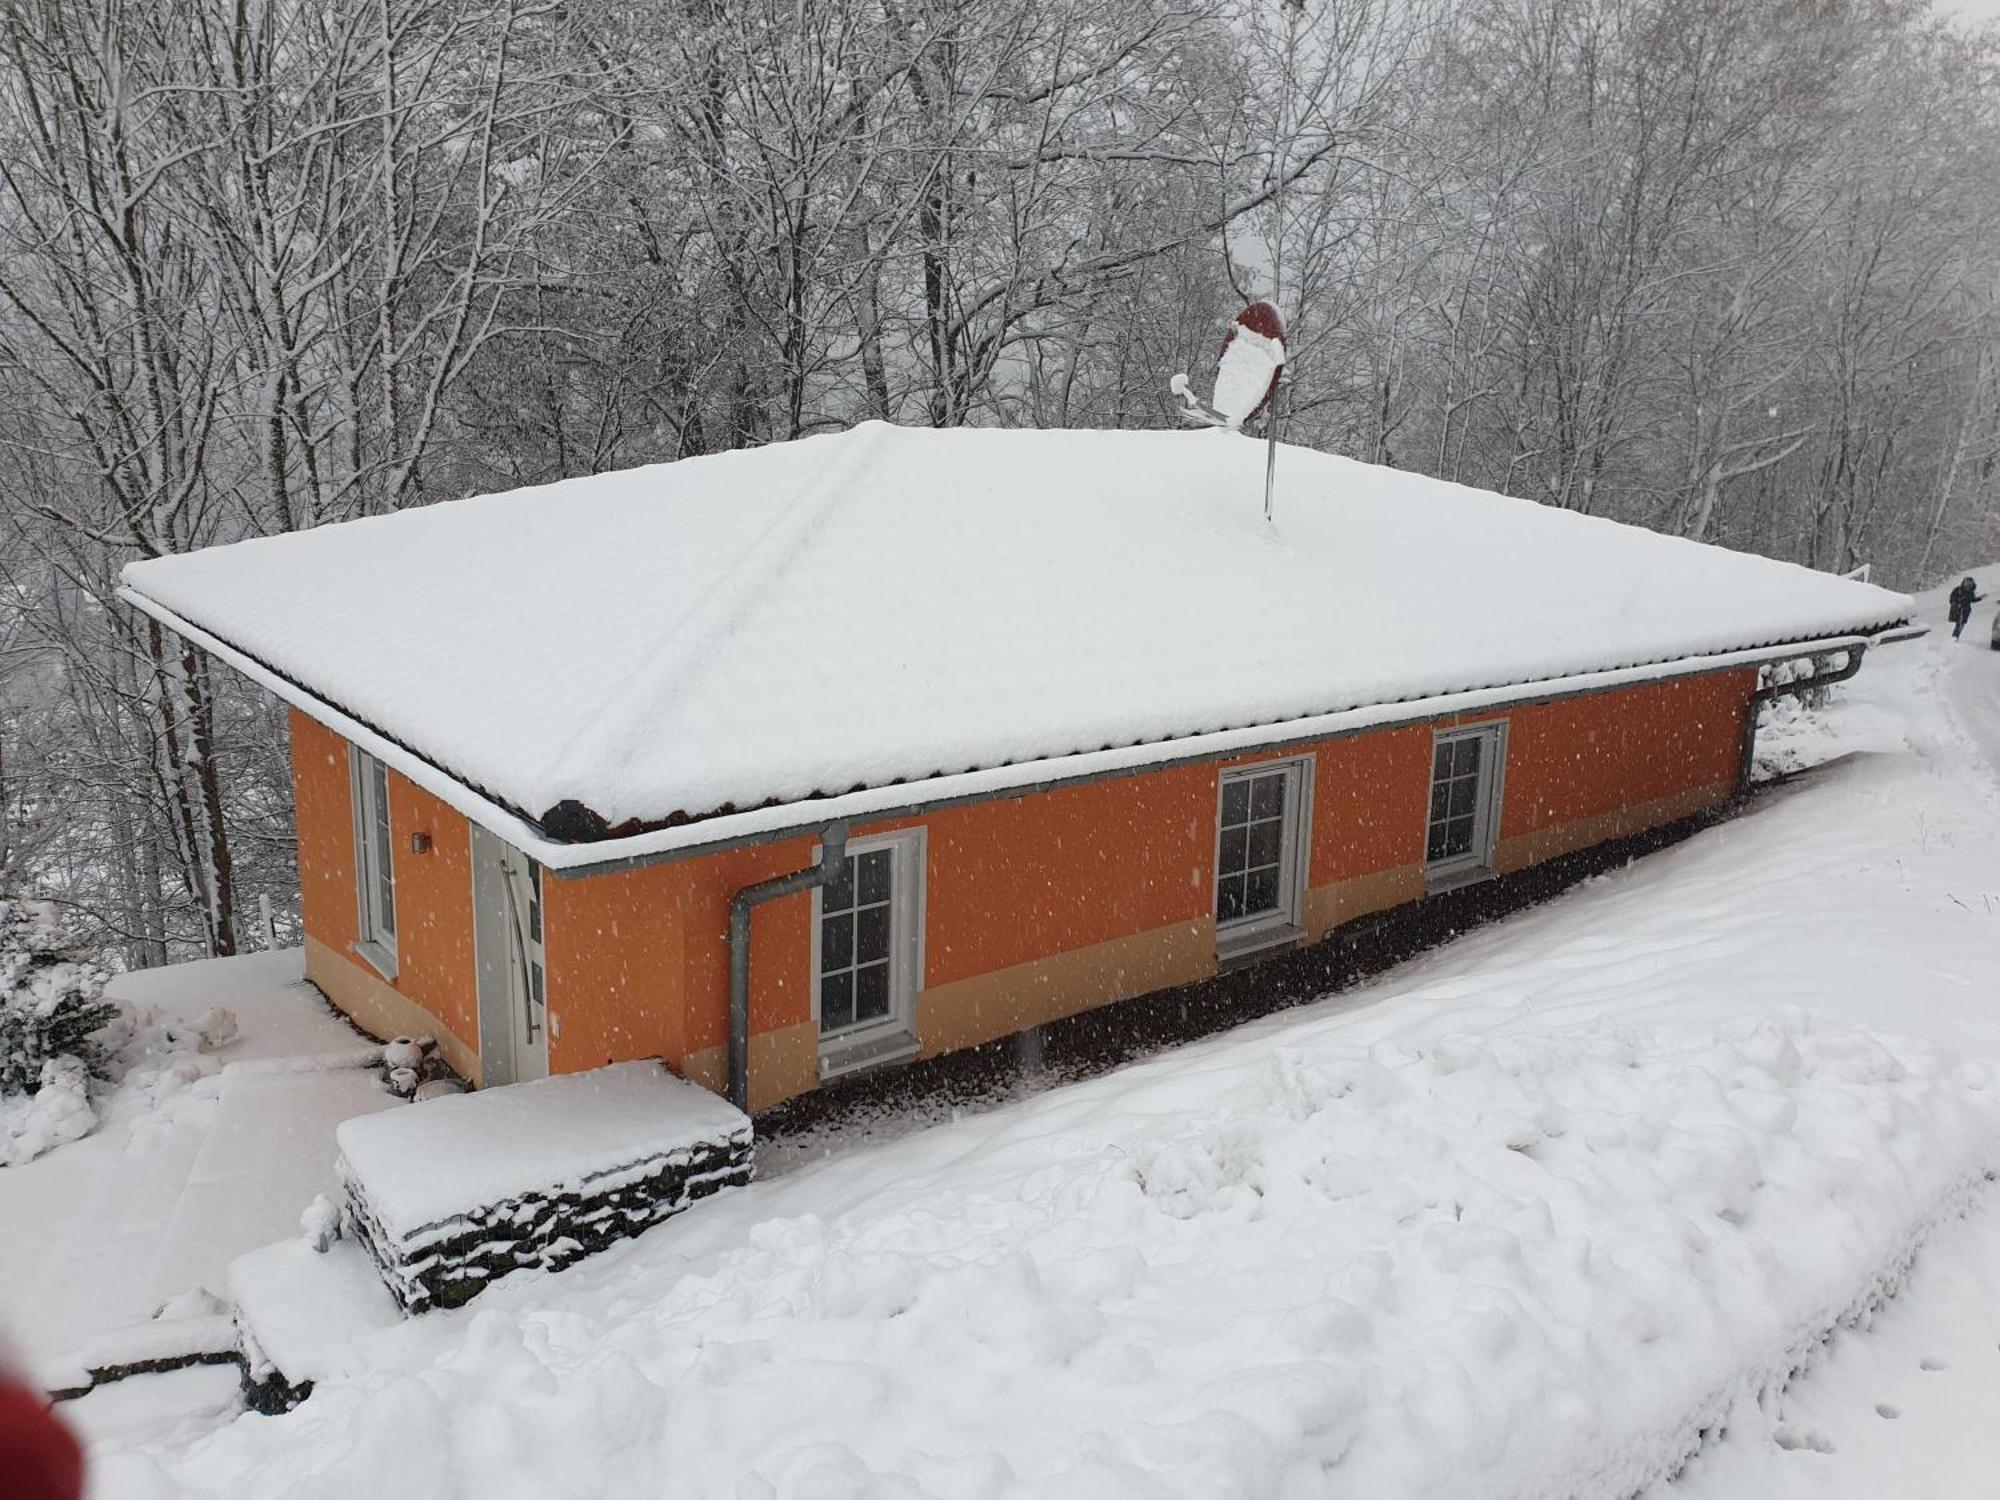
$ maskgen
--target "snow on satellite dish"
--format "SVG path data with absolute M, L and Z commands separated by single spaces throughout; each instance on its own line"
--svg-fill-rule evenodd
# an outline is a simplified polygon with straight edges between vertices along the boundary
M 1284 322 L 1277 308 L 1267 301 L 1256 301 L 1243 309 L 1229 327 L 1224 340 L 1217 369 L 1213 400 L 1205 401 L 1195 394 L 1185 373 L 1174 376 L 1169 386 L 1181 402 L 1180 413 L 1184 420 L 1237 430 L 1266 406 L 1274 392 L 1286 358 Z

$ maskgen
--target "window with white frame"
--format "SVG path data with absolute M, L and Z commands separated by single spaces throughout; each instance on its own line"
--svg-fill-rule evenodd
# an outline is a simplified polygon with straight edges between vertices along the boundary
M 1496 832 L 1500 779 L 1504 747 L 1504 725 L 1488 724 L 1437 733 L 1434 742 L 1433 773 L 1425 849 L 1426 869 L 1433 878 L 1480 873 L 1490 869 Z
M 356 748 L 351 754 L 351 763 L 356 860 L 357 900 L 361 952 L 386 973 L 393 973 L 396 955 L 396 919 L 391 827 L 386 766 L 376 758 Z
M 923 862 L 922 829 L 851 842 L 840 875 L 815 891 L 814 973 L 815 1007 L 826 1072 L 875 1060 L 914 1041 L 914 998 L 920 983 Z
M 1297 926 L 1302 889 L 1309 762 L 1302 759 L 1225 771 L 1220 775 L 1215 899 L 1218 933 L 1225 936 L 1264 929 Z

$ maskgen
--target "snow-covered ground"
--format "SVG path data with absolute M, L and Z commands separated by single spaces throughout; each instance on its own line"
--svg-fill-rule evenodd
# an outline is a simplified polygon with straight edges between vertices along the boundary
M 120 1347 L 140 1352 L 160 1331 L 148 1326 L 160 1305 L 198 1290 L 224 1294 L 229 1261 L 239 1253 L 296 1231 L 299 1213 L 316 1193 L 335 1190 L 333 1128 L 340 1120 L 397 1103 L 365 1064 L 380 1052 L 338 1017 L 303 980 L 300 953 L 293 949 L 117 976 L 107 993 L 161 1019 L 188 1021 L 219 1005 L 235 1015 L 236 1037 L 211 1050 L 165 1050 L 96 1103 L 102 1120 L 94 1133 L 22 1165 L 0 1169 L 0 1326 L 29 1362 L 53 1381 L 93 1350 L 111 1359 Z
M 94 1428 L 97 1494 L 970 1496 L 1600 1495 L 1936 1495 L 1978 1492 L 2000 1445 L 1983 1415 L 2000 1355 L 2000 1201 L 1985 1186 L 2000 1157 L 2000 776 L 2000 656 L 1986 650 L 1982 634 L 1882 651 L 1832 714 L 1833 736 L 1795 725 L 1793 740 L 1869 747 L 1774 794 L 1760 810 L 1444 949 L 1360 990 L 1106 1076 L 812 1165 L 719 1199 L 562 1275 L 518 1274 L 471 1305 L 356 1339 L 344 1369 L 288 1417 L 242 1417 L 212 1432 L 134 1396 L 135 1414 Z
M 1656 1500 L 1824 1500 L 1828 1497 L 1895 1497 L 1899 1500 L 1933 1500 L 2000 1493 L 2000 1425 L 1993 1421 L 1994 1395 L 2000 1388 L 2000 1202 L 1993 1194 L 1968 1218 L 1942 1228 L 1917 1260 L 1905 1289 L 1862 1330 L 1845 1330 L 1832 1341 L 1812 1370 L 1778 1400 L 1737 1412 L 1726 1439 L 1698 1458 L 1681 1480 Z

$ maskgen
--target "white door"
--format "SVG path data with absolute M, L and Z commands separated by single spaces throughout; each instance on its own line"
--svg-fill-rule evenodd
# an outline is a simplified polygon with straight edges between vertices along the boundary
M 482 1086 L 492 1087 L 548 1075 L 548 1023 L 540 867 L 506 842 L 475 825 L 471 843 Z
M 547 1077 L 549 1070 L 548 1024 L 540 866 L 512 846 L 504 846 L 501 857 L 507 926 L 509 1012 L 513 1029 L 514 1081 Z

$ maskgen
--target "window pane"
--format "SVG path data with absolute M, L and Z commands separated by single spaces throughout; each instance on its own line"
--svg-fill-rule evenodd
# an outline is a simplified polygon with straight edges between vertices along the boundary
M 1279 871 L 1274 867 L 1252 871 L 1248 876 L 1245 901 L 1245 914 L 1268 913 L 1278 907 Z
M 857 926 L 855 948 L 855 962 L 861 964 L 883 961 L 890 955 L 890 908 L 886 906 L 862 908 L 856 915 Z
M 1482 743 L 1481 736 L 1473 735 L 1459 739 L 1455 744 L 1455 757 L 1454 774 L 1464 776 L 1475 774 L 1480 766 Z
M 386 846 L 377 854 L 378 870 L 377 919 L 381 934 L 386 938 L 394 938 L 396 927 L 393 868 Z
M 1471 852 L 1473 847 L 1474 819 L 1469 817 L 1449 820 L 1443 825 L 1446 830 L 1446 857 L 1454 857 Z
M 822 888 L 822 911 L 830 912 L 848 909 L 854 904 L 855 858 L 843 859 L 840 873 Z
M 1246 780 L 1236 779 L 1225 783 L 1222 793 L 1222 821 L 1224 825 L 1239 824 L 1247 821 L 1249 805 L 1249 784 Z
M 1441 740 L 1436 743 L 1434 751 L 1434 779 L 1444 779 L 1452 774 L 1454 764 L 1453 741 Z
M 377 890 L 377 923 L 383 935 L 393 937 L 395 930 L 395 910 L 393 869 L 387 847 L 380 847 L 375 855 Z
M 1245 882 L 1243 876 L 1226 876 L 1218 882 L 1217 903 L 1217 921 L 1226 922 L 1243 915 Z
M 1453 818 L 1468 817 L 1474 812 L 1478 782 L 1477 777 L 1465 777 L 1449 783 L 1450 791 L 1448 815 Z
M 1435 862 L 1446 857 L 1447 841 L 1447 826 L 1441 822 L 1431 824 L 1427 839 L 1426 858 L 1427 862 Z
M 1250 828 L 1248 850 L 1248 864 L 1252 867 L 1276 865 L 1281 857 L 1283 822 L 1275 820 L 1253 824 Z
M 1219 858 L 1219 874 L 1239 873 L 1244 867 L 1246 855 L 1247 831 L 1241 826 L 1225 828 L 1221 836 Z
M 852 1025 L 854 1017 L 854 976 L 851 970 L 822 976 L 820 988 L 821 1030 L 826 1033 Z
M 1283 811 L 1285 778 L 1281 773 L 1257 778 L 1252 784 L 1251 813 L 1254 818 L 1264 819 L 1278 817 Z
M 889 993 L 889 967 L 885 963 L 859 968 L 854 975 L 854 1018 L 857 1023 L 884 1019 L 890 1014 Z
M 822 920 L 820 960 L 822 971 L 827 972 L 851 967 L 853 960 L 854 917 L 849 911 L 829 914 Z
M 363 941 L 378 941 L 393 948 L 395 935 L 394 870 L 390 845 L 391 837 L 387 769 L 378 759 L 357 751 L 354 812 L 357 835 L 357 881 Z
M 859 860 L 859 902 L 864 904 L 886 902 L 890 897 L 893 851 L 882 849 L 863 854 Z

